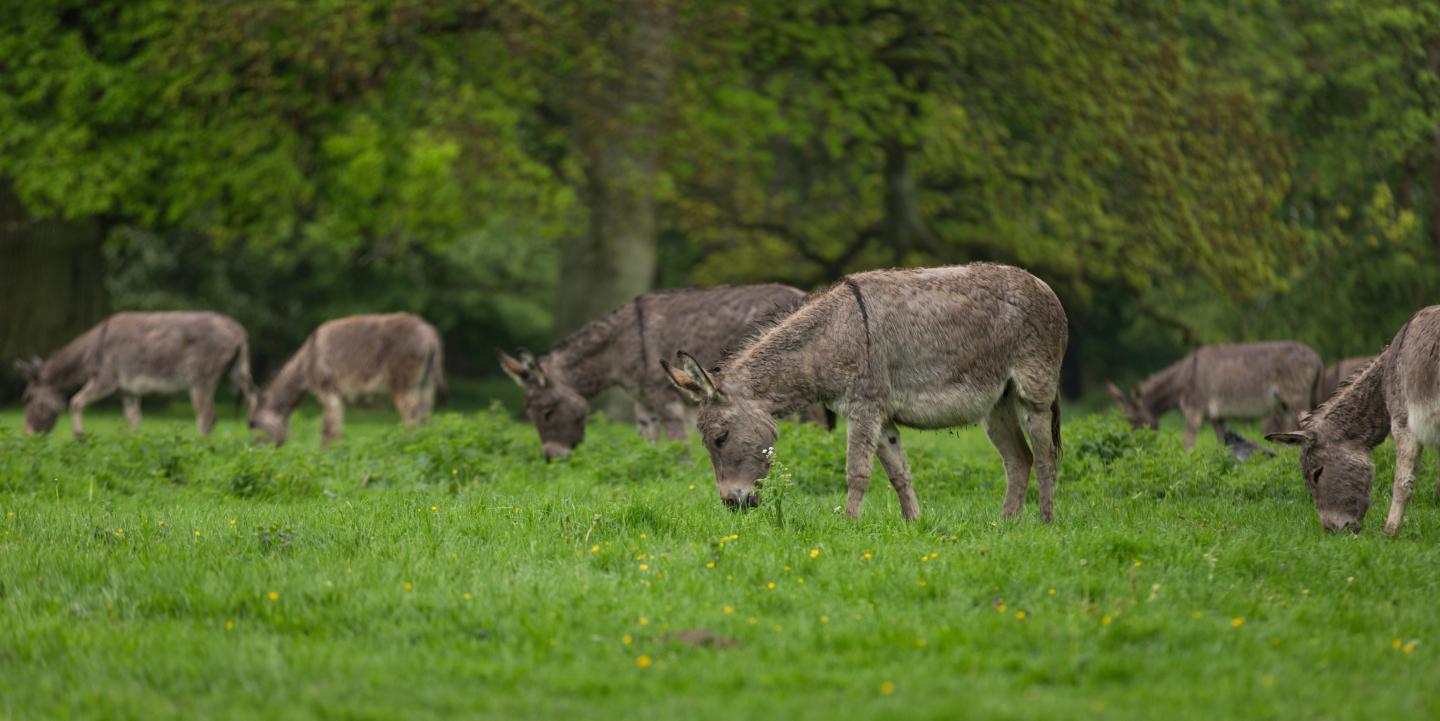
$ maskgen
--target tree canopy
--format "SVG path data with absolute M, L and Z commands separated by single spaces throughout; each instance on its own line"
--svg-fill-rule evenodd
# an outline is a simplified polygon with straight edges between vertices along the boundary
M 1197 342 L 1294 336 L 1331 357 L 1372 352 L 1440 286 L 1440 7 L 1426 0 L 1242 0 L 948 2 L 925 0 L 575 2 L 571 0 L 235 0 L 34 0 L 0 16 L 0 190 L 25 208 L 11 242 L 46 242 L 26 229 L 53 221 L 91 228 L 104 253 L 103 285 L 113 307 L 207 306 L 233 313 L 249 326 L 262 355 L 284 352 L 321 319 L 348 312 L 407 308 L 427 315 L 444 330 L 463 369 L 485 370 L 493 344 L 538 343 L 648 286 L 780 281 L 813 288 L 865 267 L 995 260 L 1026 266 L 1055 286 L 1072 317 L 1071 392 L 1109 373 L 1138 374 Z

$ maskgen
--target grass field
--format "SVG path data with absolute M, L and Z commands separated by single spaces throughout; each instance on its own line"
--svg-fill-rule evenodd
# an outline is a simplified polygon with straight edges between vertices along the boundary
M 1440 710 L 1431 686 L 1437 674 L 1440 505 L 1425 482 L 1398 540 L 1379 536 L 1393 458 L 1388 443 L 1377 452 L 1380 479 L 1367 529 L 1357 536 L 1322 533 L 1289 450 L 1272 460 L 1231 461 L 1209 436 L 1193 455 L 1182 452 L 1175 432 L 1135 434 L 1113 417 L 1068 418 L 1055 525 L 1039 525 L 1032 502 L 1019 522 L 1001 521 L 1003 471 L 980 430 L 905 434 L 924 518 L 907 525 L 878 467 L 861 522 L 832 512 L 843 500 L 843 437 L 810 427 L 784 429 L 776 451 L 792 482 L 773 481 L 764 506 L 741 515 L 720 506 L 702 447 L 647 446 L 628 428 L 597 421 L 577 455 L 545 465 L 532 430 L 497 410 L 443 415 L 425 429 L 407 433 L 385 415 L 353 414 L 342 447 L 322 454 L 314 414 L 296 419 L 292 443 L 280 450 L 252 447 L 238 420 L 223 419 L 212 439 L 197 439 L 183 410 L 148 418 L 140 432 L 125 431 L 112 410 L 89 416 L 90 438 L 22 438 L 14 409 L 0 414 L 0 716 L 7 718 L 844 718 L 1434 718 Z

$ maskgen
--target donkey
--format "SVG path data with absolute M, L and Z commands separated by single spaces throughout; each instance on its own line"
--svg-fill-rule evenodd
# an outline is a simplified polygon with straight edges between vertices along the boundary
M 380 315 L 360 315 L 328 321 L 318 326 L 259 396 L 259 402 L 249 418 L 249 426 L 266 436 L 278 447 L 288 439 L 288 418 L 309 391 L 322 406 L 322 447 L 338 441 L 342 433 L 344 402 L 389 393 L 406 426 L 422 424 L 432 412 L 437 391 L 443 396 L 446 390 L 443 369 L 443 349 L 438 331 L 420 317 L 406 313 Z
M 546 460 L 569 455 L 583 440 L 590 399 L 610 387 L 621 386 L 636 399 L 637 428 L 646 439 L 686 440 L 687 406 L 652 363 L 682 348 L 689 348 L 708 364 L 716 362 L 764 321 L 793 310 L 805 300 L 805 292 L 778 283 L 747 286 L 657 291 L 639 295 L 609 314 L 580 328 L 540 359 L 521 348 L 518 359 L 497 350 L 501 367 L 525 392 L 525 411 L 538 430 Z
M 1298 414 L 1318 404 L 1324 367 L 1318 354 L 1306 345 L 1289 340 L 1204 346 L 1144 380 L 1128 396 L 1111 382 L 1107 382 L 1107 390 L 1119 404 L 1133 427 L 1157 429 L 1159 417 L 1170 410 L 1179 408 L 1185 419 L 1183 446 L 1192 451 L 1200 425 L 1207 421 L 1213 424 L 1217 439 L 1225 444 L 1226 421 L 1266 419 L 1266 432 L 1296 428 Z
M 1011 519 L 1022 511 L 1033 463 L 1039 486 L 1040 520 L 1051 522 L 1060 441 L 1059 370 L 1068 340 L 1066 313 L 1049 286 L 1021 268 L 981 263 L 938 268 L 881 270 L 847 276 L 747 344 L 713 373 L 686 352 L 677 354 L 678 366 L 662 363 L 672 383 L 701 402 L 698 425 L 710 455 L 721 501 L 733 508 L 758 506 L 758 481 L 768 474 L 777 433 L 774 412 L 809 402 L 823 402 L 848 416 L 846 513 L 858 519 L 877 453 L 907 520 L 921 515 L 897 426 L 937 429 L 984 421 L 989 438 L 1002 457 L 1008 480 L 1003 514 Z
M 25 433 L 34 434 L 50 432 L 65 406 L 64 394 L 79 386 L 79 390 L 69 401 L 73 433 L 77 438 L 83 436 L 83 409 L 91 403 L 119 391 L 128 425 L 136 429 L 141 421 L 141 395 L 189 390 L 199 434 L 208 436 L 215 422 L 213 396 L 220 377 L 228 368 L 231 382 L 253 409 L 256 391 L 250 370 L 248 339 L 244 328 L 231 317 L 211 312 L 121 312 L 101 321 L 45 360 L 17 361 L 16 366 L 29 379 L 23 398 L 26 404 Z
M 1344 359 L 1329 367 L 1325 370 L 1320 399 L 1327 399 L 1334 395 L 1341 383 L 1352 375 L 1359 369 L 1372 362 L 1376 356 L 1362 356 Z
M 1391 505 L 1383 530 L 1389 536 L 1398 533 L 1412 492 L 1424 447 L 1440 447 L 1440 306 L 1430 306 L 1420 311 L 1402 327 L 1387 348 L 1369 364 L 1342 382 L 1338 390 L 1314 412 L 1302 419 L 1299 430 L 1266 436 L 1271 441 L 1300 446 L 1299 465 L 1324 529 L 1358 531 L 1370 505 L 1374 473 L 1373 449 L 1392 434 L 1395 440 L 1395 466 Z

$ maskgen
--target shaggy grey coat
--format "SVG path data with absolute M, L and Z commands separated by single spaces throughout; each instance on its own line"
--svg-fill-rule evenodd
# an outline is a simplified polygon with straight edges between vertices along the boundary
M 1400 329 L 1388 347 L 1370 363 L 1349 377 L 1314 413 L 1302 418 L 1299 431 L 1269 435 L 1272 441 L 1300 445 L 1300 467 L 1323 527 L 1329 530 L 1358 530 L 1369 508 L 1374 477 L 1373 449 L 1391 435 L 1395 440 L 1395 464 L 1392 499 L 1383 532 L 1394 536 L 1402 525 L 1404 512 L 1413 491 L 1424 447 L 1440 447 L 1440 306 L 1429 306 L 1419 312 Z
M 407 427 L 423 423 L 432 412 L 437 392 L 444 394 L 443 348 L 439 332 L 422 318 L 406 313 L 361 315 L 328 321 L 318 326 L 261 394 L 258 405 L 250 417 L 250 425 L 279 446 L 288 438 L 288 418 L 307 393 L 313 394 L 322 407 L 322 445 L 328 446 L 342 435 L 344 402 L 375 396 L 389 395 Z
M 1327 399 L 1332 397 L 1341 384 L 1358 370 L 1373 361 L 1375 356 L 1350 357 L 1328 367 L 1325 371 L 1320 398 Z
M 1213 424 L 1217 439 L 1224 444 L 1227 420 L 1266 420 L 1266 431 L 1277 431 L 1296 427 L 1299 414 L 1318 405 L 1324 367 L 1317 352 L 1303 344 L 1289 340 L 1204 346 L 1141 382 L 1128 396 L 1111 382 L 1106 386 L 1134 427 L 1158 428 L 1159 417 L 1171 410 L 1179 409 L 1185 418 L 1184 447 L 1192 450 L 1199 427 L 1207 421 Z
M 898 496 L 903 517 L 914 520 L 920 513 L 897 427 L 944 428 L 984 421 L 988 436 L 1003 458 L 1008 480 L 1004 511 L 1008 518 L 1021 513 L 1033 462 L 1038 480 L 1040 518 L 1051 521 L 1060 441 L 1059 372 L 1068 337 L 1066 312 L 1046 283 L 1018 267 L 982 263 L 938 268 L 881 270 L 847 276 L 747 344 L 713 374 L 689 355 L 680 354 L 680 367 L 665 365 L 673 383 L 702 401 L 698 425 L 711 456 L 720 499 L 733 507 L 756 505 L 757 481 L 768 474 L 776 434 L 775 411 L 819 401 L 848 416 L 847 514 L 858 518 L 877 454 Z
M 215 423 L 213 396 L 220 377 L 229 368 L 232 383 L 253 409 L 256 391 L 250 372 L 249 348 L 245 329 L 231 317 L 211 312 L 121 312 L 107 318 L 43 361 L 37 358 L 16 364 L 29 380 L 24 396 L 26 407 L 25 433 L 48 433 L 65 406 L 64 394 L 78 387 L 79 391 L 69 400 L 73 434 L 82 436 L 84 407 L 117 392 L 121 394 L 126 421 L 133 429 L 141 423 L 141 395 L 188 391 L 196 414 L 197 431 L 208 435 Z
M 540 359 L 521 349 L 517 358 L 498 352 L 502 369 L 525 390 L 526 412 L 536 427 L 547 459 L 568 455 L 583 440 L 590 399 L 609 388 L 619 386 L 635 398 L 637 427 L 646 439 L 686 440 L 686 418 L 690 410 L 660 371 L 656 362 L 682 348 L 691 349 L 703 363 L 714 364 L 764 322 L 787 313 L 805 301 L 804 292 L 778 283 L 732 287 L 666 290 L 639 295 L 603 318 L 583 326 Z

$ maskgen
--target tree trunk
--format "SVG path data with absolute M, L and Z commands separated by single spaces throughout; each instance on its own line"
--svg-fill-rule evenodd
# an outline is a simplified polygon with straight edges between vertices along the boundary
M 0 182 L 0 285 L 5 294 L 0 306 L 0 404 L 17 397 L 24 382 L 12 366 L 15 359 L 48 354 L 103 317 L 107 305 L 104 284 L 101 224 L 95 221 L 74 222 L 34 219 L 11 188 Z
M 575 133 L 584 169 L 582 196 L 589 212 L 588 226 L 565 244 L 560 276 L 556 331 L 564 335 L 652 287 L 656 270 L 656 221 L 655 192 L 659 171 L 658 138 L 673 65 L 670 45 L 673 31 L 673 8 L 667 0 L 622 0 L 609 18 L 602 51 L 609 62 L 580 80 Z

